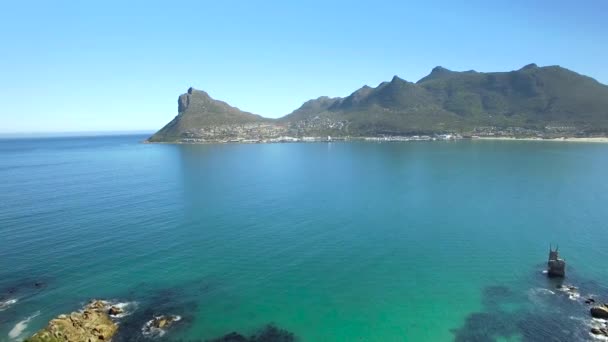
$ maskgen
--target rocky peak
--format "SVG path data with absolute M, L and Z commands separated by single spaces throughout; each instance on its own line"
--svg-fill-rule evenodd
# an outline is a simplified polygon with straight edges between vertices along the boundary
M 407 82 L 396 75 L 394 75 L 390 83 L 394 84 L 397 83 L 402 83 Z
M 190 87 L 185 94 L 180 95 L 178 99 L 178 114 L 186 111 L 190 105 L 193 99 L 195 99 L 198 101 L 212 101 L 211 97 L 209 96 L 207 92 Z
M 538 68 L 538 65 L 534 63 L 529 63 L 531 64 L 526 65 L 519 70 L 527 70 L 534 69 Z
M 450 70 L 441 66 L 436 66 L 436 67 L 432 69 L 431 73 L 438 73 L 449 72 Z
M 448 69 L 441 66 L 437 66 L 432 69 L 432 70 L 430 74 L 424 77 L 417 82 L 418 83 L 439 78 L 446 77 L 455 74 L 454 72 Z

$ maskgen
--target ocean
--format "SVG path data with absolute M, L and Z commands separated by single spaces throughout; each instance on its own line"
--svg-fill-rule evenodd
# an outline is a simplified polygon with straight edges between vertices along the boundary
M 142 144 L 145 135 L 0 140 L 0 341 L 18 341 L 33 334 L 55 316 L 76 310 L 93 297 L 124 304 L 128 308 L 114 341 L 206 341 L 234 332 L 248 336 L 272 326 L 300 341 L 584 341 L 593 339 L 588 330 L 601 322 L 591 320 L 585 298 L 608 302 L 608 144 L 594 143 L 494 141 L 418 142 L 363 142 L 188 145 Z M 545 271 L 549 245 L 557 246 L 568 264 L 565 280 L 547 279 Z M 176 314 L 183 318 L 159 337 L 142 335 L 142 326 L 155 315 Z M 577 286 L 577 291 L 563 291 L 562 284 Z

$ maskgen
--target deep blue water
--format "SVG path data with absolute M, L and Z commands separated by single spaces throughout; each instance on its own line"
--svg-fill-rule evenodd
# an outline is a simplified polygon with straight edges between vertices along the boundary
M 587 295 L 608 301 L 608 209 L 608 144 L 549 142 L 507 142 L 495 141 L 230 145 L 183 145 L 141 144 L 145 136 L 0 140 L 0 301 L 18 300 L 0 311 L 0 340 L 17 340 L 43 327 L 48 320 L 61 313 L 74 311 L 92 297 L 132 303 L 133 312 L 122 320 L 118 341 L 144 340 L 140 328 L 153 314 L 174 313 L 184 318 L 163 337 L 167 339 L 209 339 L 237 331 L 248 335 L 271 323 L 305 341 L 445 341 L 540 340 L 573 341 L 590 339 L 588 309 L 582 301 Z M 580 287 L 581 298 L 570 299 L 542 274 L 549 243 L 558 244 L 569 265 L 567 283 Z

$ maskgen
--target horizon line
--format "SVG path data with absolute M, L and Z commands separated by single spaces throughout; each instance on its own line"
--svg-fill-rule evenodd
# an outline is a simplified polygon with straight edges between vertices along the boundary
M 102 130 L 68 131 L 30 131 L 8 132 L 0 132 L 0 139 L 13 138 L 35 138 L 68 137 L 82 137 L 105 136 L 144 134 L 153 134 L 157 131 L 153 129 L 142 129 L 138 130 Z

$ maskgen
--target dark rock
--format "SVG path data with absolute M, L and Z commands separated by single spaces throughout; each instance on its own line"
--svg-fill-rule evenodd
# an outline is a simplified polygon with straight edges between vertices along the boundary
M 280 329 L 273 325 L 268 325 L 258 333 L 250 337 L 250 342 L 291 342 L 295 341 L 295 335 L 287 330 Z
M 248 342 L 248 338 L 236 332 L 232 332 L 224 336 L 211 340 L 207 341 L 210 342 Z
M 585 301 L 586 304 L 594 304 L 595 302 L 596 301 L 592 298 L 587 298 Z
M 188 92 L 188 94 L 183 94 L 179 96 L 178 101 L 178 112 L 181 113 L 185 112 L 188 107 L 190 103 L 191 95 L 191 89 L 193 88 L 190 88 Z
M 592 317 L 597 318 L 604 319 L 608 319 L 608 304 L 605 304 L 601 306 L 595 306 L 590 309 L 590 314 L 591 312 Z
M 547 275 L 550 277 L 558 277 L 560 278 L 565 277 L 565 269 L 566 265 L 565 260 L 559 258 L 559 253 L 557 247 L 554 251 L 551 247 L 550 249 L 549 256 L 547 266 L 548 266 Z
M 109 315 L 115 316 L 120 314 L 124 312 L 124 310 L 122 308 L 114 306 L 112 306 L 108 311 Z
M 151 325 L 156 328 L 161 329 L 167 328 L 174 322 L 179 320 L 180 318 L 177 316 L 167 315 L 163 315 L 161 316 L 155 317 L 152 321 Z
M 293 342 L 297 340 L 294 334 L 290 332 L 283 329 L 278 328 L 271 324 L 266 326 L 255 334 L 249 337 L 246 337 L 236 332 L 233 332 L 221 337 L 214 339 L 206 341 L 208 342 Z
M 591 329 L 591 333 L 595 335 L 598 335 L 608 337 L 608 328 L 599 328 L 595 327 Z

